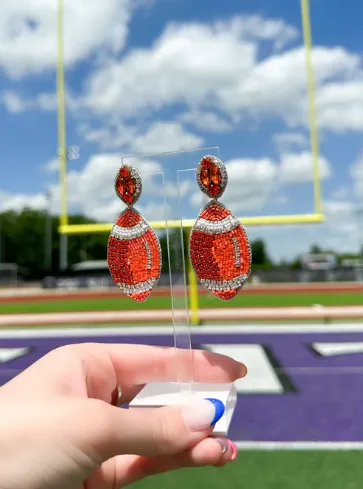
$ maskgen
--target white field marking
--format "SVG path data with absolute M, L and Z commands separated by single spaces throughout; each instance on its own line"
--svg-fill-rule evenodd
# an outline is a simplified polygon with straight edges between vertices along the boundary
M 203 321 L 219 320 L 223 321 L 228 320 L 273 320 L 313 319 L 336 318 L 363 318 L 363 306 L 335 306 L 333 307 L 324 307 L 317 309 L 313 307 L 264 307 L 232 308 L 228 309 L 224 308 L 201 309 L 198 314 Z M 55 313 L 17 314 L 0 314 L 0 326 L 36 325 L 34 326 L 54 324 L 95 323 L 111 322 L 116 323 L 128 323 L 136 320 L 148 322 L 151 318 L 155 321 L 172 321 L 172 314 L 170 310 L 149 310 L 137 311 L 132 310 L 128 311 L 98 311 Z M 175 320 L 183 320 L 186 312 L 182 310 L 174 310 L 174 316 Z
M 248 365 L 248 374 L 245 378 L 236 380 L 234 383 L 238 393 L 259 394 L 283 394 L 284 388 L 279 379 L 274 368 L 267 356 L 263 346 L 256 344 L 203 344 L 201 347 L 216 353 L 228 356 L 238 361 Z
M 6 329 L 4 328 L 0 329 L 0 339 L 33 338 L 78 337 L 131 336 L 168 336 L 173 337 L 173 329 L 172 325 L 168 326 L 111 326 L 102 324 L 95 327 L 87 325 L 83 327 L 73 327 L 70 325 L 65 328 L 46 327 L 40 328 L 23 328 L 19 329 L 11 328 Z M 363 324 L 351 323 L 341 323 L 328 325 L 318 324 L 268 325 L 253 325 L 217 326 L 195 326 L 191 327 L 191 335 L 201 334 L 205 335 L 224 334 L 301 334 L 317 333 L 320 334 L 343 333 L 363 333 Z
M 0 338 L 25 338 L 70 337 L 104 336 L 109 335 L 118 336 L 141 335 L 149 334 L 154 335 L 159 335 L 172 334 L 172 327 L 112 327 L 113 328 L 108 327 L 86 328 L 70 328 L 22 329 L 18 330 L 14 329 L 4 330 L 0 330 Z M 267 333 L 271 334 L 290 333 L 300 333 L 304 332 L 317 333 L 363 332 L 363 325 L 344 323 L 343 324 L 326 326 L 320 325 L 302 325 L 266 326 L 251 325 L 220 327 L 221 326 L 207 326 L 192 328 L 202 334 L 230 333 L 249 334 L 253 333 L 260 334 Z M 283 450 L 300 451 L 354 451 L 363 451 L 363 442 L 312 442 L 304 441 L 282 442 L 276 441 L 272 442 L 268 441 L 235 441 L 238 450 L 250 450 L 273 451 Z
M 327 357 L 357 353 L 363 353 L 363 342 L 329 342 L 331 343 L 326 342 L 322 343 L 321 341 L 317 343 L 312 343 L 311 347 L 312 346 L 316 352 L 325 357 Z
M 13 348 L 0 348 L 0 363 L 5 363 L 18 358 L 25 355 L 29 353 L 29 348 L 25 347 L 21 347 L 15 348 L 17 347 Z M 3 372 L 3 370 L 0 371 Z
M 16 329 L 0 330 L 0 339 L 25 338 L 74 337 L 105 336 L 110 335 L 114 336 L 147 335 L 172 335 L 172 327 L 154 327 L 150 326 L 142 327 L 118 327 L 100 326 L 92 328 L 87 327 L 81 328 L 70 328 Z M 346 323 L 342 323 L 338 325 L 312 325 L 300 324 L 278 326 L 274 325 L 269 326 L 255 325 L 228 326 L 224 327 L 216 326 L 193 327 L 191 331 L 204 334 L 219 334 L 228 333 L 249 334 L 253 333 L 260 334 L 266 333 L 270 334 L 299 333 L 336 333 L 363 332 L 363 325 Z M 363 450 L 363 442 L 309 442 L 305 441 L 281 442 L 235 441 L 238 450 L 252 450 L 275 451 L 281 450 L 304 451 L 344 451 Z
M 314 451 L 320 450 L 323 451 L 340 451 L 344 450 L 349 451 L 356 450 L 360 451 L 363 450 L 363 442 L 319 442 L 321 441 L 313 442 L 302 441 L 286 442 L 253 442 L 237 441 L 235 444 L 239 450 L 254 450 L 275 451 L 279 450 Z

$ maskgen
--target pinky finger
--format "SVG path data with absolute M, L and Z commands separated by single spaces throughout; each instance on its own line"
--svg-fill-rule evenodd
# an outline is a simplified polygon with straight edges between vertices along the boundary
M 121 455 L 109 460 L 99 469 L 95 472 L 86 485 L 87 489 L 108 489 L 112 487 L 122 488 L 137 481 L 146 477 L 188 467 L 195 467 L 210 466 L 221 467 L 235 458 L 236 454 L 234 450 L 232 442 L 225 438 L 216 438 L 210 437 L 204 439 L 193 447 L 183 452 L 173 456 L 144 457 L 133 455 Z
M 182 468 L 192 467 L 213 466 L 220 467 L 236 458 L 237 452 L 234 444 L 229 440 L 225 438 L 207 437 L 193 447 L 183 452 L 173 456 L 169 456 L 155 457 L 144 459 L 144 463 L 139 466 L 143 474 L 143 477 L 157 474 Z

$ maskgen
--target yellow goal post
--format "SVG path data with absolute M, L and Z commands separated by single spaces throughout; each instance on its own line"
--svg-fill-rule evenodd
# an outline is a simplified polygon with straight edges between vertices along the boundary
M 318 135 L 316 119 L 314 76 L 312 58 L 312 45 L 309 0 L 301 0 L 300 4 L 305 51 L 310 139 L 313 173 L 314 204 L 313 213 L 289 215 L 259 216 L 251 216 L 241 217 L 240 221 L 246 226 L 299 224 L 320 223 L 324 221 L 321 187 L 321 180 L 319 168 L 319 152 Z M 114 223 L 69 224 L 67 198 L 67 162 L 65 102 L 64 68 L 63 49 L 63 0 L 58 0 L 58 12 L 57 35 L 58 39 L 57 74 L 58 126 L 60 198 L 60 224 L 58 230 L 61 235 L 72 235 L 102 233 L 110 232 Z M 189 261 L 188 262 L 189 294 L 189 305 L 191 313 L 190 319 L 192 324 L 199 324 L 198 287 L 196 277 Z M 149 224 L 156 230 L 166 229 L 165 219 L 159 221 L 150 221 Z M 190 229 L 195 223 L 195 219 L 187 219 L 182 222 L 182 227 Z M 167 223 L 168 228 L 179 228 L 181 224 L 179 220 L 172 220 Z

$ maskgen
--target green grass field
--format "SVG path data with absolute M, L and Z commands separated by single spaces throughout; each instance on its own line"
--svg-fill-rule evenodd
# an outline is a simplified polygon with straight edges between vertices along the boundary
M 296 451 L 278 450 L 274 451 L 252 450 L 241 450 L 236 461 L 223 468 L 210 467 L 194 469 L 185 469 L 145 479 L 132 485 L 132 489 L 301 489 L 358 489 L 362 488 L 363 470 L 363 451 Z M 208 294 L 199 296 L 200 308 L 252 306 L 256 307 L 273 306 L 307 306 L 318 303 L 325 305 L 355 305 L 363 303 L 363 292 L 348 292 L 342 293 L 329 292 L 266 294 L 242 294 L 230 302 L 223 302 Z M 28 313 L 51 312 L 96 311 L 128 309 L 163 309 L 171 307 L 169 297 L 151 296 L 147 302 L 140 305 L 120 295 L 120 297 L 45 301 L 35 302 L 31 301 L 0 303 L 0 313 Z M 184 299 L 180 298 L 180 306 Z
M 358 489 L 362 487 L 363 469 L 362 459 L 363 453 L 357 452 L 299 451 L 240 451 L 238 459 L 221 469 L 212 467 L 192 469 L 183 469 L 177 472 L 164 474 L 145 479 L 130 486 L 134 489 L 198 489 L 204 488 L 213 489 Z
M 52 312 L 97 311 L 166 309 L 170 308 L 170 298 L 161 296 L 151 296 L 145 303 L 139 304 L 121 295 L 119 297 L 61 300 L 6 302 L 0 303 L 0 313 L 6 314 L 27 313 Z M 312 293 L 252 294 L 241 294 L 232 301 L 222 301 L 208 294 L 200 295 L 199 300 L 200 308 L 243 307 L 243 306 L 260 307 L 270 306 L 275 307 L 298 306 L 309 306 L 313 304 L 332 305 L 342 306 L 347 305 L 356 305 L 363 304 L 363 296 L 362 292 L 347 292 L 341 293 L 327 292 L 316 292 Z M 183 298 L 176 298 L 176 307 L 182 307 L 183 303 Z

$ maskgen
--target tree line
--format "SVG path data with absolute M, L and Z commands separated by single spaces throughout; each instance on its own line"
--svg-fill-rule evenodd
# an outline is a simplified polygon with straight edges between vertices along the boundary
M 60 237 L 58 232 L 59 220 L 58 216 L 50 216 L 44 211 L 38 211 L 30 209 L 25 209 L 20 212 L 10 211 L 0 213 L 0 263 L 13 263 L 19 266 L 19 275 L 24 279 L 40 279 L 47 275 L 56 275 L 61 273 L 60 266 Z M 106 260 L 108 233 L 69 236 L 67 240 L 67 256 L 69 265 L 86 260 Z M 182 253 L 187 257 L 188 230 L 184 230 L 184 249 L 181 251 L 182 243 L 179 229 L 175 229 L 169 232 L 170 265 L 172 270 L 182 270 L 183 264 L 181 259 Z M 261 238 L 252 242 L 253 264 L 254 268 L 272 268 L 279 265 L 297 268 L 300 262 L 298 258 L 291 263 L 275 264 L 268 255 L 266 244 Z M 85 224 L 97 222 L 80 214 L 68 216 L 70 224 Z M 167 258 L 167 237 L 165 233 L 159 235 L 163 256 Z M 163 259 L 163 272 L 167 272 L 169 268 L 169 259 Z M 315 247 L 315 251 L 321 251 Z

